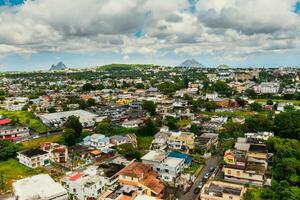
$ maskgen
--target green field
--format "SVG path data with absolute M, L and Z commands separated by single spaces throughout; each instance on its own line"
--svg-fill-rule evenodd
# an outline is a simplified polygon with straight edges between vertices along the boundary
M 291 100 L 277 99 L 271 99 L 274 103 L 277 102 L 290 102 L 294 104 L 295 105 L 300 105 L 300 100 Z M 263 103 L 267 102 L 269 99 L 255 99 L 256 102 Z
M 31 141 L 22 142 L 22 149 L 27 149 L 31 148 L 38 147 L 42 144 L 46 142 L 53 142 L 55 143 L 60 141 L 62 137 L 61 135 L 51 135 L 53 136 L 44 137 L 36 139 L 30 140 Z
M 21 179 L 25 177 L 31 176 L 40 173 L 40 170 L 36 169 L 32 169 L 25 166 L 19 163 L 17 160 L 13 159 L 10 159 L 7 161 L 0 162 L 0 175 L 3 176 L 4 187 L 2 190 L 2 192 L 10 192 L 12 187 L 12 182 L 15 180 Z
M 29 128 L 39 133 L 45 132 L 47 131 L 47 127 L 32 113 L 27 111 L 12 111 L 0 110 L 0 115 L 3 115 L 14 120 L 18 120 L 19 123 L 22 124 L 29 126 Z
M 148 150 L 150 148 L 153 138 L 152 136 L 138 136 L 137 141 L 138 139 L 138 147 L 139 149 Z

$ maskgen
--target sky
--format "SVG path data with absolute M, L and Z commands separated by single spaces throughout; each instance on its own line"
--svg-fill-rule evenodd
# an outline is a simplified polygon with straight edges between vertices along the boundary
M 178 65 L 186 59 L 194 59 L 208 67 L 213 67 L 222 64 L 227 64 L 234 67 L 300 66 L 300 0 L 294 0 L 155 0 L 0 0 L 0 71 L 28 71 L 49 69 L 52 64 L 62 61 L 69 67 L 91 67 L 113 63 L 147 63 L 167 65 Z

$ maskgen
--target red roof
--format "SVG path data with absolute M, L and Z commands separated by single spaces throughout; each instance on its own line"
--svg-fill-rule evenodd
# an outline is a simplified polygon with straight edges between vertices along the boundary
M 83 174 L 84 173 L 78 172 L 76 173 L 69 178 L 70 179 L 68 180 L 75 181 L 80 178 Z
M 12 120 L 13 119 L 6 118 L 4 119 L 0 119 L 0 125 L 2 125 L 10 123 Z

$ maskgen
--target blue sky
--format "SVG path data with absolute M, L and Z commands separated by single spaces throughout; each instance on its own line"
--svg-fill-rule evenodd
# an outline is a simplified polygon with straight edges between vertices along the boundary
M 0 0 L 0 53 L 0 71 L 27 71 L 47 69 L 54 63 L 62 61 L 69 67 L 81 67 L 94 66 L 112 63 L 150 63 L 168 65 L 176 65 L 189 58 L 193 58 L 206 66 L 216 66 L 224 63 L 235 67 L 246 66 L 300 66 L 299 58 L 300 52 L 300 1 L 292 0 L 254 0 L 250 1 L 238 0 L 212 0 L 208 1 L 196 0 L 147 0 L 143 1 L 135 0 L 124 0 L 121 5 L 118 0 L 27 0 Z

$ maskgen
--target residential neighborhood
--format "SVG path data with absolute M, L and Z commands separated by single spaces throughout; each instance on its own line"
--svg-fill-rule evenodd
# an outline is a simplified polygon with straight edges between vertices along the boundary
M 58 84 L 54 84 L 63 74 L 54 72 L 38 74 L 35 78 L 45 77 L 44 81 L 37 85 L 34 77 L 29 83 L 26 78 L 27 74 L 7 74 L 1 81 L 4 98 L 1 110 L 0 131 L 2 146 L 7 149 L 6 162 L 13 162 L 15 166 L 21 170 L 20 175 L 10 175 L 0 169 L 3 179 L 1 190 L 8 198 L 29 199 L 67 199 L 76 199 L 80 200 L 95 199 L 245 199 L 261 190 L 270 190 L 276 178 L 272 169 L 278 167 L 275 159 L 278 155 L 276 143 L 282 141 L 281 137 L 289 138 L 287 142 L 297 142 L 293 132 L 297 131 L 300 105 L 298 92 L 286 94 L 286 79 L 281 79 L 287 74 L 292 77 L 289 87 L 297 88 L 299 83 L 297 78 L 300 73 L 298 69 L 278 69 L 275 73 L 281 73 L 282 77 L 277 77 L 275 82 L 266 82 L 265 74 L 271 76 L 276 71 L 267 69 L 239 69 L 217 68 L 213 69 L 154 66 L 147 66 L 135 67 L 127 66 L 120 76 L 117 65 L 111 70 L 79 71 L 68 72 L 68 78 Z M 48 180 L 53 186 L 53 191 L 49 188 L 28 191 L 22 182 L 35 185 Z M 238 89 L 232 81 L 253 82 L 247 89 Z M 22 108 L 7 108 L 7 102 L 15 101 L 12 105 L 22 104 Z M 3 84 L 9 82 L 18 84 L 22 89 L 17 92 L 11 89 L 15 84 Z M 206 79 L 213 74 L 217 77 L 221 76 L 225 81 Z M 57 191 L 57 197 L 43 197 L 49 193 Z M 286 127 L 282 123 L 284 117 L 293 127 Z M 92 78 L 94 74 L 101 77 L 113 76 L 115 78 Z M 133 74 L 140 74 L 144 77 L 142 81 Z M 43 95 L 34 94 L 34 91 L 43 91 Z M 284 133 L 289 128 L 288 136 Z M 33 84 L 36 90 L 30 89 Z M 184 80 L 179 79 L 185 74 Z M 29 75 L 35 77 L 35 72 Z M 88 77 L 83 73 L 90 73 Z M 287 95 L 292 98 L 288 100 Z
M 0 200 L 300 200 L 300 17 L 300 0 L 47 0 L 0 0 Z

